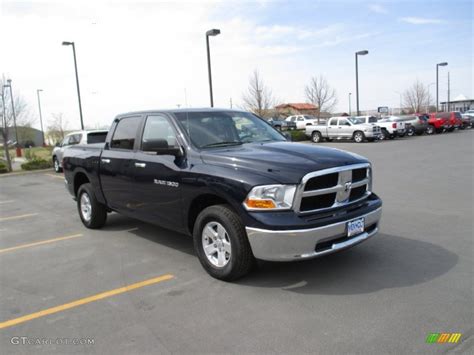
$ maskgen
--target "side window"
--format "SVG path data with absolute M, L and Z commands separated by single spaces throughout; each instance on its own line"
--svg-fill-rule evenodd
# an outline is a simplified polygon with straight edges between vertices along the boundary
M 348 126 L 350 125 L 347 119 L 343 118 L 345 119 L 339 119 L 339 123 L 337 123 L 341 126 L 347 125 Z
M 133 150 L 138 128 L 139 128 L 141 119 L 138 117 L 127 117 L 120 120 L 115 130 L 110 146 L 111 148 L 120 149 L 124 149 Z
M 297 120 L 300 121 L 304 121 L 304 118 L 300 116 L 299 116 Z
M 333 126 L 337 126 L 337 119 L 333 119 L 330 121 L 330 125 Z
M 69 140 L 71 136 L 66 136 L 63 140 L 61 144 L 61 146 L 68 146 L 69 144 Z
M 144 130 L 142 139 L 143 143 L 154 141 L 160 141 L 160 145 L 164 148 L 170 148 L 178 146 L 175 132 L 171 124 L 166 117 L 157 115 L 152 116 L 148 116 L 146 122 Z
M 81 140 L 82 135 L 80 134 L 74 134 L 69 137 L 69 140 L 68 145 L 72 145 L 79 144 Z

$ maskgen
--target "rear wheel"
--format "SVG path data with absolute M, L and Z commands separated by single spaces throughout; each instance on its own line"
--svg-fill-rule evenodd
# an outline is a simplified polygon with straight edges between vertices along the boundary
M 314 131 L 311 136 L 312 140 L 313 143 L 317 143 L 321 142 L 322 138 L 322 136 L 320 132 L 316 131 Z
M 222 280 L 229 281 L 234 280 L 243 276 L 249 272 L 253 266 L 255 261 L 244 227 L 238 215 L 227 205 L 215 205 L 207 208 L 202 211 L 197 218 L 194 226 L 193 233 L 194 246 L 200 262 L 204 269 L 213 277 Z
M 107 208 L 102 204 L 98 202 L 93 191 L 92 186 L 89 182 L 80 186 L 77 195 L 77 206 L 80 218 L 84 225 L 88 228 L 93 229 L 97 229 L 103 227 L 106 221 L 107 215 Z
M 415 133 L 415 128 L 413 127 L 409 127 L 407 131 L 407 135 L 410 136 L 414 136 L 416 132 Z
M 431 125 L 428 125 L 427 129 L 426 127 L 426 133 L 429 135 L 431 135 L 435 133 L 435 127 Z
M 382 129 L 382 133 L 380 137 L 380 140 L 385 140 L 389 139 L 390 134 L 388 132 L 386 129 Z
M 364 133 L 360 131 L 355 131 L 357 132 L 354 132 L 353 138 L 356 143 L 360 143 L 364 141 L 365 137 Z

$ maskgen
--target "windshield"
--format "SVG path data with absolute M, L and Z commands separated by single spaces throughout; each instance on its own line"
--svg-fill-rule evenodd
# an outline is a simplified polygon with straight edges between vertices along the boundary
M 208 112 L 176 112 L 174 113 L 182 127 L 187 133 L 192 143 L 199 149 L 204 148 L 218 147 L 236 145 L 247 143 L 278 141 L 287 141 L 284 137 L 268 124 L 250 113 L 246 112 L 220 111 L 212 111 Z
M 360 118 L 348 117 L 348 119 L 351 123 L 355 125 L 364 123 L 366 121 L 362 118 Z

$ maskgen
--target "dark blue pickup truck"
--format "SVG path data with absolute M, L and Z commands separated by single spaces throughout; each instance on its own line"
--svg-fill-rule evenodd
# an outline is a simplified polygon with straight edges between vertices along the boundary
M 220 109 L 182 109 L 126 113 L 116 117 L 108 134 L 105 144 L 72 147 L 65 152 L 63 163 L 67 188 L 75 198 L 81 220 L 87 228 L 101 228 L 106 221 L 107 213 L 113 211 L 193 236 L 195 249 L 201 263 L 211 276 L 224 280 L 233 280 L 248 273 L 257 259 L 277 261 L 291 261 L 321 256 L 350 247 L 378 233 L 382 202 L 372 191 L 372 165 L 364 158 L 355 154 L 335 149 L 290 142 L 280 133 L 263 120 L 248 112 Z

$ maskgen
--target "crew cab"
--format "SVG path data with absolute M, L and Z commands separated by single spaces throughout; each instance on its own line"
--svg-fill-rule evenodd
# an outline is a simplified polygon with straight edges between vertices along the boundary
M 101 228 L 106 222 L 107 214 L 112 211 L 192 236 L 196 253 L 204 269 L 213 277 L 224 280 L 233 280 L 249 272 L 257 259 L 276 261 L 289 261 L 313 258 L 339 251 L 364 241 L 377 233 L 382 211 L 382 201 L 372 190 L 372 167 L 368 160 L 356 154 L 334 149 L 289 142 L 283 135 L 261 119 L 250 113 L 236 110 L 206 109 L 163 110 L 127 113 L 115 117 L 104 145 L 76 145 L 65 152 L 63 163 L 67 188 L 77 202 L 78 214 L 86 228 Z
M 357 119 L 359 118 L 340 116 L 342 117 L 333 117 L 324 124 L 307 126 L 305 132 L 307 136 L 311 138 L 312 142 L 317 143 L 321 142 L 323 138 L 329 141 L 335 139 L 340 140 L 344 139 L 349 140 L 353 140 L 358 143 L 360 143 L 367 139 L 369 141 L 373 141 L 381 137 L 381 131 L 379 126 L 371 123 L 365 123 L 363 119 Z
M 53 166 L 56 173 L 60 173 L 62 170 L 62 160 L 65 149 L 66 150 L 72 146 L 79 144 L 93 144 L 106 142 L 105 141 L 108 131 L 106 130 L 91 130 L 87 131 L 85 130 L 83 131 L 71 132 L 65 136 L 62 142 L 56 144 L 56 145 L 52 152 L 52 156 Z

